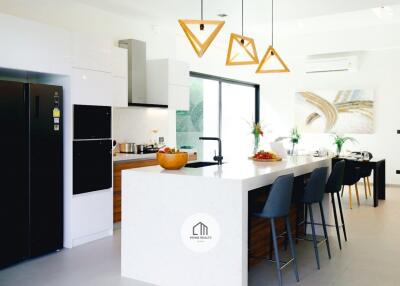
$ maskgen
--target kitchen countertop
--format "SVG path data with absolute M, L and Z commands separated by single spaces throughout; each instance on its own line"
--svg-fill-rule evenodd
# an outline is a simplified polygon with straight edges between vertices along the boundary
M 214 165 L 198 168 L 183 168 L 179 170 L 164 170 L 160 165 L 147 167 L 124 170 L 124 176 L 129 176 L 128 173 L 135 172 L 146 173 L 154 175 L 168 175 L 185 177 L 189 176 L 220 179 L 231 180 L 238 180 L 242 182 L 244 188 L 252 189 L 260 187 L 264 185 L 271 184 L 278 176 L 290 173 L 294 173 L 295 176 L 311 172 L 312 170 L 321 165 L 330 164 L 331 157 L 296 156 L 276 162 L 258 162 L 250 160 L 244 160 L 241 162 L 229 163 L 225 163 L 219 166 L 218 165 Z
M 113 156 L 113 162 L 117 163 L 120 162 L 132 161 L 147 160 L 155 160 L 156 158 L 156 153 L 144 154 L 137 154 L 119 153 L 115 153 L 117 154 Z M 193 150 L 186 151 L 190 154 L 189 155 L 196 153 L 194 150 Z
M 113 157 L 113 161 L 115 162 L 132 161 L 139 160 L 143 160 L 156 159 L 156 153 L 144 154 L 130 154 L 120 153 L 116 153 L 115 157 L 114 155 Z

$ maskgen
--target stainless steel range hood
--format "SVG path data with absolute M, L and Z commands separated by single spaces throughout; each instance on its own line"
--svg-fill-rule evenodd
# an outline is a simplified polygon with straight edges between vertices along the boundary
M 128 105 L 133 106 L 152 107 L 167 108 L 167 105 L 157 104 L 148 102 L 147 97 L 147 87 L 146 54 L 146 44 L 145 42 L 133 39 L 128 39 L 119 41 L 119 46 L 128 50 Z

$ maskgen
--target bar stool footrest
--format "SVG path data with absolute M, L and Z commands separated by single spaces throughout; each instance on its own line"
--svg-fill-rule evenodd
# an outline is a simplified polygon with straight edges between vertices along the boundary
M 313 239 L 304 237 L 296 237 L 295 239 L 302 241 L 313 242 Z M 328 240 L 324 238 L 320 240 L 317 240 L 317 246 L 319 246 L 327 241 Z
M 280 260 L 279 262 L 280 270 L 284 269 L 285 268 L 289 265 L 294 262 L 295 259 L 293 258 L 289 259 L 291 260 L 285 261 Z M 251 256 L 248 258 L 263 259 L 264 259 L 270 262 L 277 263 L 277 261 L 272 259 L 266 258 L 268 257 L 256 256 Z

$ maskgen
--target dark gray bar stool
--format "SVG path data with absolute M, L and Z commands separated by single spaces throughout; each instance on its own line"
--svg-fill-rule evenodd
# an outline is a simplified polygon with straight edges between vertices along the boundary
M 305 188 L 304 195 L 301 202 L 305 204 L 305 228 L 307 225 L 307 213 L 309 210 L 311 228 L 312 230 L 312 241 L 314 245 L 314 248 L 317 264 L 318 269 L 320 269 L 320 262 L 318 249 L 318 245 L 324 242 L 326 243 L 329 260 L 331 257 L 329 242 L 323 208 L 322 201 L 324 197 L 327 177 L 328 167 L 322 167 L 314 170 L 311 175 L 310 179 Z M 316 223 L 314 222 L 314 218 L 313 214 L 312 205 L 318 203 L 319 205 L 323 229 L 324 233 L 324 239 L 318 242 L 316 237 L 315 228 Z
M 282 269 L 286 267 L 288 264 L 293 263 L 293 269 L 297 282 L 299 282 L 299 278 L 296 257 L 290 224 L 289 215 L 292 197 L 294 176 L 293 174 L 289 174 L 277 178 L 273 184 L 268 198 L 261 213 L 253 214 L 256 216 L 269 219 L 270 220 L 275 258 L 275 260 L 270 260 L 276 263 L 279 285 L 282 286 Z M 275 218 L 285 218 L 287 236 L 289 241 L 292 258 L 287 262 L 280 261 L 278 245 L 278 238 L 275 225 Z
M 345 240 L 347 242 L 347 237 L 342 207 L 340 196 L 340 192 L 342 188 L 344 178 L 345 168 L 345 161 L 341 160 L 334 165 L 330 176 L 327 183 L 325 192 L 331 195 L 331 199 L 333 210 L 335 222 L 335 226 L 339 244 L 339 248 L 342 249 L 340 231 L 339 227 L 342 227 Z M 337 199 L 340 213 L 341 221 L 341 225 L 339 225 L 338 221 L 336 205 L 335 200 L 335 194 L 337 195 Z M 327 225 L 330 226 L 332 225 Z

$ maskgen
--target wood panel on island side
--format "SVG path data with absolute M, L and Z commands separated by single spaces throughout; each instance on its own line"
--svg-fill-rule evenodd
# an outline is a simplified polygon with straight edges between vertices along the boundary
M 157 159 L 146 159 L 144 160 L 136 160 L 118 161 L 114 162 L 114 170 L 113 175 L 114 179 L 113 194 L 113 223 L 117 223 L 121 221 L 121 171 L 127 169 L 138 168 L 158 165 Z M 196 153 L 192 154 L 189 154 L 189 161 L 193 161 L 197 160 L 197 154 Z

